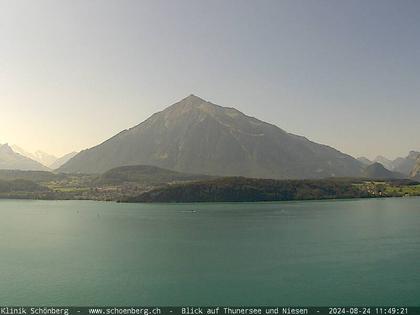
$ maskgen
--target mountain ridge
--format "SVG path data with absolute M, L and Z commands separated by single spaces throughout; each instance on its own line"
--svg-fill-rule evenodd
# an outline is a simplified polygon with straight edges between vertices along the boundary
M 363 173 L 364 177 L 371 179 L 404 179 L 409 177 L 403 174 L 391 171 L 385 167 L 382 163 L 378 162 L 374 162 L 366 167 Z
M 55 170 L 59 168 L 63 165 L 73 157 L 79 153 L 75 151 L 68 153 L 56 159 L 49 167 L 53 170 Z
M 403 174 L 410 177 L 416 164 L 417 159 L 420 158 L 420 152 L 411 150 L 406 157 L 398 157 L 393 160 L 391 160 L 383 156 L 377 156 L 374 160 L 370 160 L 365 157 L 359 157 L 358 160 L 366 165 L 371 165 L 375 163 L 379 163 L 384 166 L 387 170 L 398 173 Z
M 36 161 L 49 168 L 58 158 L 54 155 L 48 153 L 41 150 L 38 150 L 34 152 L 33 153 L 28 151 L 17 145 L 14 144 L 10 146 L 13 150 L 13 151 L 33 160 Z
M 0 144 L 0 169 L 9 170 L 15 169 L 20 170 L 46 171 L 49 169 L 40 163 L 36 161 L 22 155 L 14 151 L 11 146 L 7 144 Z

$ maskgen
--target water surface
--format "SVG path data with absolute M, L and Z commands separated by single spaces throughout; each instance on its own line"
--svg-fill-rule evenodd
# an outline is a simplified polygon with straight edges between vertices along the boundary
M 87 201 L 30 201 L 0 200 L 0 300 L 3 305 L 275 305 L 399 305 L 420 306 L 420 198 L 397 198 L 361 200 L 254 203 L 180 204 L 122 204 Z

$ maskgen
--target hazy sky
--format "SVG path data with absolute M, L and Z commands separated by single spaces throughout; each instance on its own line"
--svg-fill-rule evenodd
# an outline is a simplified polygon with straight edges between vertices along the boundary
M 247 114 L 275 124 L 286 130 L 332 146 L 355 156 L 364 155 L 372 157 L 378 154 L 394 157 L 407 154 L 410 149 L 420 150 L 420 1 L 364 1 L 322 1 L 318 0 L 264 1 L 201 1 L 197 0 L 105 1 L 70 0 L 32 1 L 0 0 L 0 143 L 15 143 L 29 150 L 41 149 L 58 155 L 96 145 L 116 133 L 139 123 L 155 112 L 192 93 L 220 105 L 234 107 Z

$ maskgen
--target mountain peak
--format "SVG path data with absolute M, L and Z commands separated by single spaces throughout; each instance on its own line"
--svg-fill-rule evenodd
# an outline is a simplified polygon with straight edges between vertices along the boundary
M 205 100 L 193 94 L 190 94 L 190 95 L 186 97 L 174 104 L 174 107 L 179 107 L 192 106 L 197 107 L 203 104 L 210 103 Z
M 202 102 L 206 102 L 205 100 L 193 94 L 190 94 L 190 95 L 186 97 L 182 100 L 180 101 L 187 101 Z
M 420 156 L 420 152 L 412 150 L 413 151 L 410 151 L 407 157 L 409 159 L 415 160 Z
M 176 119 L 180 116 L 184 115 L 187 113 L 196 112 L 194 113 L 201 112 L 199 113 L 208 112 L 206 113 L 212 112 L 216 109 L 221 107 L 217 105 L 211 103 L 191 93 L 190 95 L 170 106 L 163 111 L 165 114 L 166 119 Z
M 392 161 L 387 158 L 383 156 L 379 155 L 373 161 L 373 162 L 377 162 L 379 163 L 387 169 L 389 170 L 393 170 L 393 168 Z
M 4 143 L 6 144 L 0 145 L 0 149 L 2 152 L 13 153 L 15 152 L 13 150 L 8 143 Z
M 252 117 L 249 117 L 235 108 L 220 106 L 199 97 L 193 94 L 191 94 L 185 98 L 166 108 L 166 109 L 159 113 L 159 116 L 164 119 L 166 126 L 175 124 L 181 121 L 180 119 L 189 119 L 192 121 L 201 122 L 210 117 L 225 126 L 231 125 L 232 120 L 236 120 L 237 122 L 242 121 L 241 128 L 248 124 L 250 119 L 254 125 L 262 123 L 262 122 Z

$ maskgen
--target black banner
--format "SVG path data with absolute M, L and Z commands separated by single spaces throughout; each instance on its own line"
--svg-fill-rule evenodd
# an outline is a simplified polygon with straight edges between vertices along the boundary
M 373 306 L 369 307 L 365 306 L 351 306 L 313 307 L 267 306 L 263 307 L 241 306 L 207 306 L 203 307 L 197 306 L 173 307 L 166 307 L 150 306 L 146 307 L 132 306 L 118 307 L 109 306 L 103 307 L 99 306 L 77 307 L 49 306 L 0 306 L 0 315 L 23 315 L 27 314 L 34 315 L 129 315 L 221 315 L 349 315 L 420 315 L 420 307 L 407 307 Z

